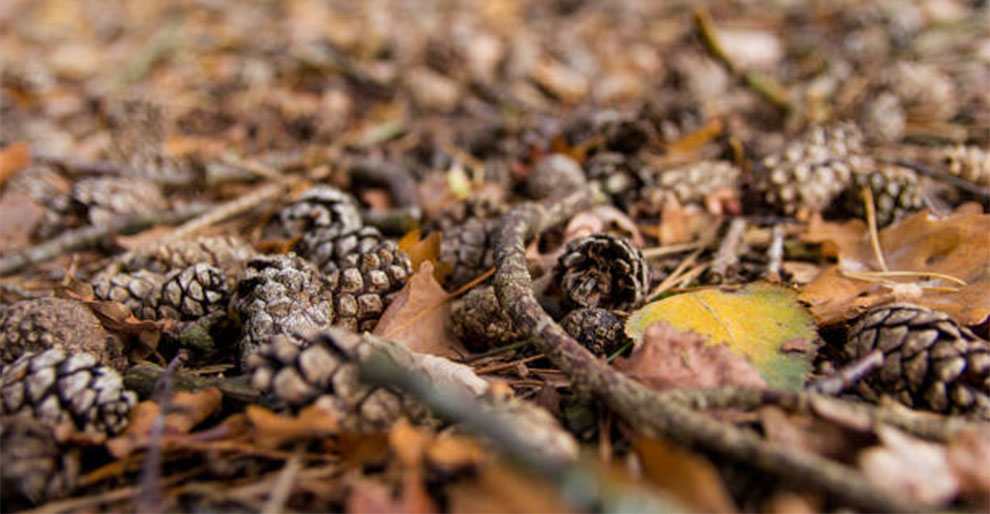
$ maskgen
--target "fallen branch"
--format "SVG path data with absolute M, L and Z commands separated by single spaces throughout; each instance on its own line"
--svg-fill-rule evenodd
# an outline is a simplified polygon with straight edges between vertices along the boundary
M 592 392 L 633 427 L 650 435 L 664 437 L 688 446 L 706 449 L 791 482 L 821 491 L 850 507 L 867 511 L 923 511 L 924 506 L 892 496 L 872 486 L 862 474 L 846 466 L 804 451 L 769 444 L 758 437 L 725 423 L 714 420 L 635 381 L 600 361 L 564 331 L 542 308 L 533 294 L 532 279 L 527 269 L 525 252 L 526 242 L 539 233 L 566 220 L 570 216 L 593 203 L 590 191 L 582 188 L 568 195 L 541 203 L 531 202 L 518 205 L 504 216 L 496 236 L 495 252 L 496 272 L 494 283 L 499 301 L 519 328 L 534 338 L 537 348 L 567 374 L 578 389 Z

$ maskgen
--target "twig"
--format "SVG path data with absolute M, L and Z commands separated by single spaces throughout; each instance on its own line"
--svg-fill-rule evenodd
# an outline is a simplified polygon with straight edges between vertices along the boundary
M 684 275 L 686 269 L 695 263 L 696 259 L 704 251 L 704 247 L 700 247 L 678 264 L 678 266 L 649 294 L 648 301 L 653 301 L 660 295 L 674 286 Z
M 107 224 L 95 225 L 69 231 L 47 241 L 0 258 L 0 275 L 15 273 L 27 267 L 54 259 L 67 253 L 89 247 L 102 239 L 115 234 L 132 234 L 157 225 L 179 223 L 199 215 L 206 211 L 207 207 L 200 205 L 191 205 L 181 209 L 146 213 L 137 213 L 114 220 Z
M 172 394 L 172 376 L 187 357 L 186 352 L 180 351 L 178 355 L 173 359 L 160 377 L 156 386 L 156 400 L 159 406 L 159 412 L 152 426 L 148 439 L 147 452 L 141 474 L 139 495 L 135 498 L 135 511 L 140 512 L 164 512 L 164 501 L 160 483 L 163 445 L 162 441 L 167 417 L 169 413 Z
M 714 278 L 719 282 L 726 277 L 730 269 L 738 264 L 740 247 L 747 224 L 744 218 L 738 217 L 733 219 L 726 234 L 721 243 L 712 263 L 710 271 Z
M 182 225 L 159 240 L 158 244 L 164 244 L 186 238 L 208 227 L 254 208 L 259 205 L 276 198 L 283 194 L 291 184 L 290 179 L 267 185 L 258 188 L 252 192 L 214 207 L 202 215 Z
M 944 171 L 938 170 L 921 164 L 909 162 L 901 160 L 886 160 L 883 162 L 888 162 L 911 169 L 918 173 L 949 184 L 968 193 L 978 197 L 983 204 L 990 202 L 990 188 L 984 187 L 961 178 Z
M 495 364 L 480 369 L 476 369 L 475 373 L 479 375 L 483 375 L 492 373 L 515 367 L 533 361 L 544 358 L 543 354 L 537 354 L 514 361 Z
M 536 339 L 536 347 L 569 376 L 577 388 L 594 393 L 610 408 L 634 427 L 650 435 L 665 437 L 689 446 L 704 448 L 791 482 L 827 493 L 842 503 L 865 511 L 914 511 L 925 507 L 903 499 L 894 497 L 872 486 L 859 472 L 838 463 L 802 450 L 769 444 L 758 437 L 728 424 L 711 419 L 642 385 L 599 360 L 564 331 L 542 308 L 533 294 L 532 279 L 526 266 L 525 249 L 527 240 L 588 206 L 591 200 L 589 190 L 580 189 L 568 195 L 540 203 L 530 202 L 517 205 L 504 216 L 496 236 L 495 259 L 497 270 L 494 281 L 498 297 L 517 327 Z
M 364 210 L 361 214 L 363 220 L 366 225 L 374 226 L 386 235 L 402 236 L 410 231 L 420 227 L 420 221 L 422 218 L 422 211 L 417 207 L 404 207 L 381 211 L 379 210 Z
M 303 446 L 299 444 L 279 475 L 272 489 L 267 502 L 266 502 L 262 511 L 265 514 L 275 514 L 284 511 L 284 507 L 294 487 L 296 478 L 302 466 L 302 462 Z
M 816 381 L 808 386 L 808 391 L 824 394 L 835 395 L 840 393 L 878 368 L 883 364 L 883 352 L 879 350 L 874 350 L 838 370 L 833 374 Z
M 880 243 L 877 227 L 874 199 L 872 189 L 868 187 L 864 187 L 861 192 L 861 197 L 865 205 L 868 228 L 871 246 L 880 269 L 885 272 L 889 271 Z
M 532 340 L 527 339 L 499 347 L 477 354 L 473 354 L 462 359 L 461 362 L 466 364 L 490 357 L 509 352 L 528 345 L 532 343 Z
M 778 283 L 782 281 L 781 274 L 782 266 L 784 255 L 784 228 L 780 225 L 774 225 L 772 232 L 772 239 L 767 251 L 768 262 L 766 272 L 766 276 L 769 281 Z

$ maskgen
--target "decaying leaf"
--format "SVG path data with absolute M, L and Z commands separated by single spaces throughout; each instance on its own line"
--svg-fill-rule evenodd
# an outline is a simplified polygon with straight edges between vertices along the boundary
M 26 195 L 16 194 L 5 194 L 0 199 L 0 212 L 4 212 L 0 219 L 0 253 L 5 254 L 19 249 L 30 243 L 32 235 L 44 218 L 45 210 Z
M 458 355 L 457 349 L 459 344 L 454 336 L 449 332 L 446 322 L 450 315 L 452 297 L 441 286 L 434 277 L 433 266 L 429 261 L 425 261 L 396 296 L 383 314 L 374 331 L 375 334 L 404 344 L 413 351 L 448 357 L 454 357 Z
M 456 482 L 448 487 L 449 509 L 451 513 L 520 513 L 535 512 L 550 513 L 571 511 L 550 484 L 532 476 L 521 473 L 518 469 L 505 464 L 497 463 L 479 470 L 476 480 Z
M 260 406 L 252 405 L 247 407 L 246 414 L 248 420 L 252 427 L 250 435 L 255 444 L 264 448 L 279 448 L 291 442 L 325 438 L 339 432 L 336 418 L 327 410 L 315 405 L 304 408 L 296 416 L 282 416 Z
M 413 270 L 418 270 L 423 262 L 430 262 L 434 268 L 434 277 L 440 284 L 453 270 L 453 265 L 448 262 L 439 262 L 440 248 L 443 233 L 435 232 L 422 239 L 420 229 L 414 229 L 403 236 L 397 243 L 400 250 L 404 251 L 409 256 Z
M 659 321 L 667 321 L 677 330 L 698 332 L 709 344 L 725 344 L 729 350 L 747 358 L 760 373 L 767 385 L 773 388 L 799 389 L 810 366 L 812 344 L 795 344 L 814 341 L 817 337 L 811 317 L 797 302 L 789 290 L 766 284 L 754 284 L 732 293 L 711 289 L 676 295 L 647 305 L 632 314 L 626 324 L 626 332 L 635 341 L 643 343 L 646 328 Z M 802 347 L 808 351 L 795 351 Z
M 782 446 L 799 448 L 843 462 L 851 462 L 863 447 L 875 443 L 876 439 L 869 430 L 859 430 L 818 417 L 801 414 L 790 414 L 775 406 L 767 406 L 759 410 L 758 414 L 766 439 Z
M 860 454 L 859 463 L 865 475 L 878 487 L 896 496 L 909 498 L 915 501 L 932 505 L 945 505 L 957 495 L 961 486 L 949 465 L 946 447 L 918 439 L 889 426 L 879 426 L 876 431 L 883 445 L 868 449 Z
M 24 141 L 18 141 L 0 149 L 0 185 L 4 184 L 13 174 L 27 167 L 30 163 L 31 159 L 29 146 Z
M 647 478 L 651 483 L 686 507 L 698 512 L 717 512 L 728 513 L 737 511 L 736 507 L 715 467 L 705 458 L 674 446 L 664 441 L 642 437 L 635 437 L 632 442 L 633 448 Z
M 562 249 L 570 241 L 593 234 L 606 232 L 612 225 L 624 235 L 630 238 L 636 247 L 642 247 L 644 243 L 643 237 L 635 223 L 629 216 L 613 206 L 598 206 L 586 211 L 579 213 L 572 217 L 565 227 L 564 238 L 561 244 Z
M 617 359 L 616 366 L 630 376 L 654 389 L 689 388 L 708 388 L 733 385 L 762 387 L 766 385 L 758 371 L 741 355 L 732 351 L 724 344 L 709 345 L 706 339 L 695 332 L 678 330 L 666 321 L 658 321 L 647 326 L 642 335 L 642 341 L 628 359 L 622 358 Z
M 195 392 L 177 392 L 170 398 L 168 412 L 165 418 L 164 437 L 186 434 L 219 409 L 222 395 L 218 388 L 211 387 Z M 144 401 L 134 407 L 131 412 L 129 425 L 123 434 L 107 442 L 107 447 L 111 454 L 119 459 L 147 445 L 149 437 L 161 411 L 159 405 L 152 401 Z
M 920 274 L 898 282 L 909 280 L 919 285 L 958 288 L 954 291 L 923 289 L 920 297 L 911 300 L 915 303 L 946 312 L 965 325 L 979 324 L 990 315 L 990 268 L 987 261 L 988 235 L 990 231 L 990 215 L 984 213 L 979 205 L 967 203 L 948 216 L 940 219 L 926 212 L 920 212 L 879 232 L 880 243 L 890 270 L 916 272 Z M 845 276 L 841 271 L 852 272 L 879 271 L 865 224 L 858 220 L 841 223 L 824 222 L 815 217 L 803 237 L 805 241 L 822 243 L 824 250 L 838 258 L 838 264 L 828 268 L 815 280 L 801 291 L 799 298 L 810 305 L 811 312 L 821 324 L 831 324 L 854 318 L 872 306 L 896 299 L 890 289 L 877 283 Z M 966 282 L 965 287 L 942 278 L 926 277 L 923 273 L 938 273 L 950 275 Z

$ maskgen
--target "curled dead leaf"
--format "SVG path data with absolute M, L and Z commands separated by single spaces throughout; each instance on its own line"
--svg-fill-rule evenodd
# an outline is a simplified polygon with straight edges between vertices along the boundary
M 169 409 L 165 419 L 164 436 L 185 434 L 219 409 L 223 394 L 214 386 L 195 392 L 176 392 L 169 402 Z M 123 434 L 107 442 L 107 447 L 111 454 L 119 459 L 133 452 L 146 446 L 153 427 L 161 412 L 160 406 L 156 402 L 148 400 L 140 403 L 131 410 L 129 426 Z

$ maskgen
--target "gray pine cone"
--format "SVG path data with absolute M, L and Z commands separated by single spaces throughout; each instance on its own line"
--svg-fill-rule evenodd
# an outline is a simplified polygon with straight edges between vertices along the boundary
M 554 282 L 571 305 L 583 307 L 598 307 L 614 310 L 631 310 L 641 305 L 645 299 L 649 285 L 648 266 L 641 252 L 626 238 L 609 234 L 595 234 L 587 237 L 571 241 L 558 261 L 554 271 Z

